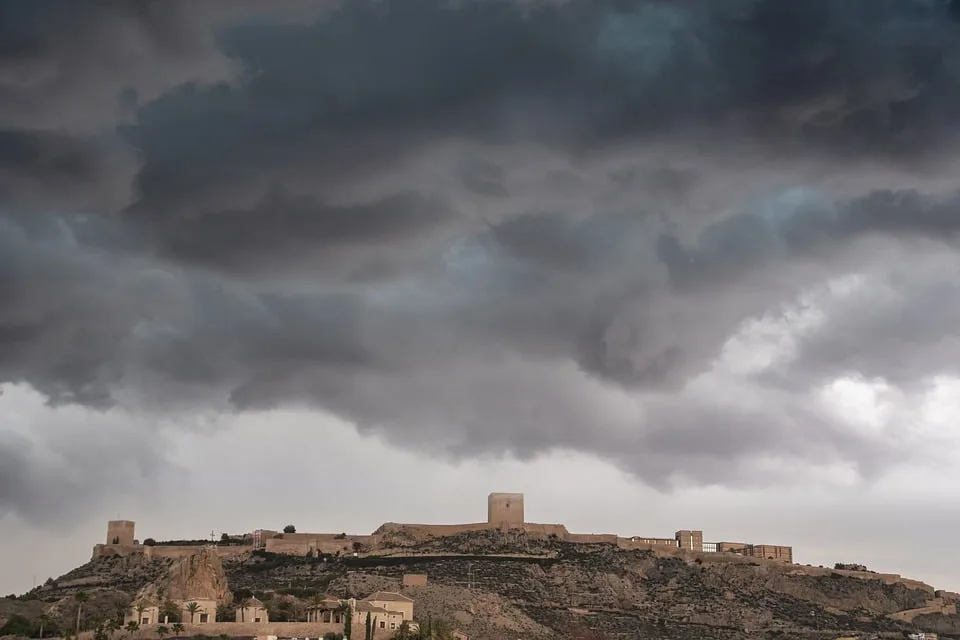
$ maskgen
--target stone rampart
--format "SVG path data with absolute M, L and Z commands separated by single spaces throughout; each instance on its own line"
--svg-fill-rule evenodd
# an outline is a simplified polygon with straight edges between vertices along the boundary
M 196 554 L 203 546 L 195 545 L 105 545 L 99 544 L 94 546 L 92 558 L 118 556 L 123 557 L 136 554 L 141 554 L 149 558 L 158 558 L 181 559 Z M 240 556 L 255 549 L 252 545 L 214 545 L 217 556 L 223 558 Z
M 607 544 L 618 545 L 618 536 L 611 534 L 575 534 L 569 533 L 565 538 L 567 542 L 582 544 Z
M 618 537 L 615 542 L 619 548 L 627 550 L 656 550 L 679 549 L 675 539 L 659 538 L 652 538 L 632 537 L 628 538 Z
M 534 535 L 541 535 L 545 537 L 555 536 L 565 541 L 570 534 L 566 527 L 561 524 L 550 524 L 528 523 L 524 523 L 523 529 L 527 534 Z
M 349 535 L 329 533 L 285 533 L 278 537 L 270 537 L 265 540 L 265 550 L 274 553 L 297 555 L 305 555 L 310 552 L 317 552 L 327 554 L 338 554 L 352 553 L 354 549 L 354 543 L 358 543 L 366 548 L 376 548 L 379 544 L 380 535 Z
M 222 635 L 233 637 L 274 635 L 278 637 L 319 638 L 328 632 L 343 633 L 343 623 L 285 622 L 253 623 L 214 622 L 203 624 L 184 624 L 184 631 L 181 635 L 185 637 L 204 635 L 211 637 Z M 145 638 L 156 638 L 156 629 L 158 625 L 142 625 L 139 634 Z M 396 630 L 378 630 L 374 636 L 378 638 L 388 638 L 396 634 Z M 87 631 L 80 634 L 79 640 L 92 640 L 93 632 Z M 169 631 L 170 625 L 166 625 Z

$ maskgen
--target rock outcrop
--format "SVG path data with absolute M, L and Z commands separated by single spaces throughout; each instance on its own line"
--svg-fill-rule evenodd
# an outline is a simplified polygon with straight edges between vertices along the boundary
M 134 599 L 138 602 L 160 604 L 166 600 L 183 601 L 210 599 L 222 603 L 232 601 L 232 596 L 222 562 L 212 547 L 198 547 L 196 553 L 175 561 L 166 576 L 144 587 Z

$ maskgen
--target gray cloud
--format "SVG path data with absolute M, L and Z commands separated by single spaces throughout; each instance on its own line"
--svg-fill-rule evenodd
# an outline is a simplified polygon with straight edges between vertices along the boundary
M 882 376 L 904 385 L 952 370 L 956 327 L 945 291 L 903 248 L 922 246 L 955 273 L 956 201 L 951 131 L 957 108 L 956 18 L 945 3 L 732 0 L 728 2 L 466 2 L 228 3 L 167 2 L 10 4 L 3 24 L 14 45 L 0 53 L 0 149 L 0 382 L 29 383 L 55 403 L 181 414 L 199 408 L 240 411 L 300 403 L 327 409 L 383 436 L 457 457 L 574 448 L 604 455 L 652 485 L 769 482 L 770 472 L 748 468 L 756 457 L 847 461 L 868 479 L 903 457 L 887 435 L 854 432 L 809 400 L 821 381 L 851 373 Z M 851 309 L 826 303 L 827 322 L 797 339 L 798 353 L 759 376 L 722 376 L 714 370 L 728 340 L 750 319 L 771 314 L 830 278 L 851 273 L 885 281 L 898 299 Z M 703 380 L 737 379 L 729 399 Z M 31 499 L 6 496 L 0 505 L 23 510 Z M 884 276 L 892 260 L 902 260 L 902 278 Z M 22 462 L 29 455 L 10 445 L 0 452 Z

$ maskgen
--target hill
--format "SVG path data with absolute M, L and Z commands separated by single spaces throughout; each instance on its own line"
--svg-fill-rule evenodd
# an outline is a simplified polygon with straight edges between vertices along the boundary
M 940 592 L 919 582 L 861 571 L 842 571 L 716 554 L 668 553 L 651 550 L 625 550 L 611 544 L 580 544 L 518 531 L 485 530 L 423 540 L 408 535 L 407 543 L 365 554 L 297 556 L 255 551 L 224 559 L 207 568 L 211 583 L 222 584 L 222 576 L 234 595 L 255 595 L 266 603 L 272 621 L 300 620 L 314 595 L 330 594 L 341 598 L 362 597 L 377 589 L 401 591 L 415 599 L 417 619 L 444 618 L 474 639 L 513 637 L 536 638 L 577 637 L 588 633 L 605 637 L 674 639 L 809 638 L 858 633 L 896 638 L 920 629 L 960 637 L 960 617 L 955 614 L 956 594 Z M 0 608 L 0 626 L 15 613 L 33 620 L 43 611 L 66 629 L 76 612 L 72 596 L 80 589 L 89 595 L 85 616 L 90 620 L 109 617 L 137 594 L 147 592 L 179 573 L 183 561 L 134 555 L 100 557 Z M 426 586 L 402 586 L 403 574 L 426 574 Z M 220 599 L 225 606 L 232 597 L 227 591 Z M 232 612 L 226 605 L 222 614 L 232 620 Z

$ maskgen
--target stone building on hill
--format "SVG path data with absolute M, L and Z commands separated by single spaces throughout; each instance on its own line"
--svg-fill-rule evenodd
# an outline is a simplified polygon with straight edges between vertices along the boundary
M 360 601 L 352 600 L 348 601 L 354 617 L 355 624 L 365 625 L 368 617 L 372 617 L 372 622 L 375 631 L 397 630 L 404 621 L 413 623 L 414 607 L 414 600 L 400 593 L 385 591 L 379 591 Z
M 239 623 L 269 623 L 269 613 L 262 601 L 254 597 L 243 600 L 236 609 L 236 617 L 235 621 Z

